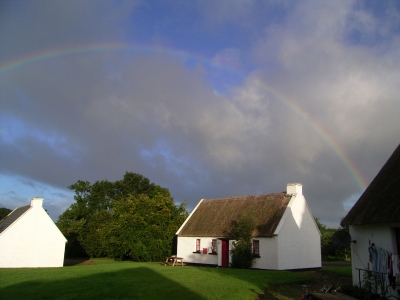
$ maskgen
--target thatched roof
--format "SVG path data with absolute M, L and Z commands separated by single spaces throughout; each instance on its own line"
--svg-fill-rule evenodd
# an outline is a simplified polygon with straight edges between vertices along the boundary
M 385 223 L 400 222 L 400 144 L 359 199 L 346 216 L 341 223 L 342 226 L 349 225 L 357 225 L 370 224 Z
M 227 237 L 229 233 L 229 229 L 232 221 L 237 221 L 241 215 L 252 217 L 256 223 L 256 228 L 252 235 L 256 237 L 268 237 L 272 236 L 292 196 L 282 192 L 283 193 L 243 196 L 203 200 L 202 201 L 178 234 L 178 236 L 209 237 Z

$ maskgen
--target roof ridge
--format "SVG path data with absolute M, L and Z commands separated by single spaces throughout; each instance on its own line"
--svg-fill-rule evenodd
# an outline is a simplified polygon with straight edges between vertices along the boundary
M 241 195 L 225 197 L 216 198 L 202 199 L 205 200 L 220 200 L 233 199 L 231 200 L 242 198 L 249 198 L 253 197 L 255 198 L 263 196 L 273 196 L 281 194 L 287 194 L 285 190 L 284 192 L 272 193 L 255 194 L 247 195 Z

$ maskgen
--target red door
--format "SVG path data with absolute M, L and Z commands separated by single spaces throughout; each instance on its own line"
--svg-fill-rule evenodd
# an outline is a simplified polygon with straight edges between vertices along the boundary
M 221 253 L 222 251 L 221 256 L 222 254 L 221 261 L 221 267 L 224 268 L 229 267 L 229 241 L 227 240 L 221 240 Z

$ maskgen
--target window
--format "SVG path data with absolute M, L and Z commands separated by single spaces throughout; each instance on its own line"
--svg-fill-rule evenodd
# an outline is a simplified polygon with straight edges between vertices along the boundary
M 258 257 L 260 257 L 259 246 L 259 240 L 253 240 L 253 256 Z
M 196 252 L 199 252 L 200 254 L 200 239 L 196 239 Z
M 212 249 L 211 253 L 216 254 L 217 254 L 217 239 L 212 239 Z

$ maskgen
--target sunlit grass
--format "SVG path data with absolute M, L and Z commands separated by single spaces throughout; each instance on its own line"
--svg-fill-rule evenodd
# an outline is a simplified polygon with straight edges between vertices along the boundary
M 300 282 L 306 277 L 299 273 L 284 271 L 247 270 L 186 266 L 165 267 L 157 263 L 118 262 L 102 259 L 95 261 L 96 265 L 79 266 L 56 268 L 30 269 L 0 269 L 0 299 L 192 299 L 254 299 L 256 295 L 264 290 L 269 286 L 281 283 Z

